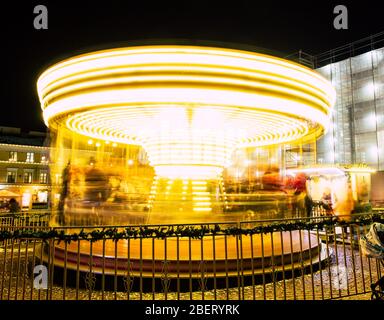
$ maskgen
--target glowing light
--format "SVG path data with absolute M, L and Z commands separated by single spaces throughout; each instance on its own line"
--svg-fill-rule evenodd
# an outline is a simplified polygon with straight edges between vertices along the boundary
M 156 172 L 160 177 L 164 177 L 176 179 L 203 179 L 216 178 L 220 175 L 222 171 L 222 167 L 206 166 L 195 166 L 197 165 L 186 166 L 174 164 L 175 165 L 163 165 L 155 167 Z M 193 180 L 192 183 L 196 183 Z
M 368 124 L 374 126 L 376 125 L 377 119 L 377 118 L 374 112 L 373 112 L 369 114 L 368 114 L 365 119 L 366 119 L 367 123 Z
M 371 146 L 370 148 L 369 146 L 369 151 L 368 151 L 370 156 L 373 158 L 378 156 L 378 150 L 377 146 Z
M 344 176 L 345 175 L 343 171 L 337 167 L 315 167 L 313 168 L 307 168 L 293 169 L 289 169 L 285 172 L 289 175 L 296 175 L 296 174 L 301 172 L 305 173 L 309 175 L 322 175 L 320 174 L 327 175 L 340 175 Z
M 243 164 L 246 168 L 247 167 L 252 163 L 251 160 L 244 160 Z
M 376 90 L 377 90 L 377 86 L 373 83 L 375 82 L 369 82 L 362 88 L 366 98 L 368 99 L 372 99 L 374 95 Z
M 358 173 L 375 173 L 376 171 L 375 169 L 368 167 L 351 167 L 343 170 L 347 172 Z
M 327 130 L 330 120 L 331 109 L 335 101 L 335 91 L 328 81 L 312 70 L 292 62 L 266 55 L 236 50 L 205 47 L 175 46 L 148 46 L 115 49 L 91 53 L 69 59 L 52 66 L 39 77 L 37 88 L 46 124 L 53 128 L 63 125 L 75 132 L 93 139 L 111 141 L 113 146 L 120 144 L 134 144 L 143 146 L 148 155 L 149 163 L 154 166 L 157 176 L 178 179 L 189 179 L 193 180 L 217 178 L 229 164 L 231 154 L 236 148 L 276 144 L 317 137 Z
M 204 207 L 206 208 L 196 207 L 192 209 L 194 210 L 192 211 L 211 211 L 212 209 L 213 208 Z

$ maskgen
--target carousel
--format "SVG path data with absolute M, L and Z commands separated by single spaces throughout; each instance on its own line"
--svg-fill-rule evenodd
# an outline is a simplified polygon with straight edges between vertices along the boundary
M 242 220 L 246 213 L 267 211 L 271 203 L 275 204 L 277 199 L 284 215 L 290 207 L 294 186 L 289 193 L 284 189 L 287 158 L 287 150 L 315 148 L 316 139 L 325 133 L 330 122 L 330 114 L 335 101 L 335 91 L 330 83 L 313 70 L 293 62 L 267 55 L 238 50 L 208 47 L 170 45 L 119 48 L 89 53 L 67 59 L 48 68 L 38 79 L 37 88 L 45 122 L 52 134 L 51 175 L 54 181 L 52 195 L 57 214 L 51 221 L 52 226 L 165 225 L 224 223 Z M 238 258 L 234 249 L 236 238 L 217 238 L 214 246 L 209 238 L 202 240 L 190 240 L 176 242 L 172 239 L 120 241 L 117 249 L 112 242 L 104 245 L 93 243 L 92 256 L 95 270 L 117 263 L 117 270 L 123 270 L 128 258 L 147 272 L 148 277 L 161 275 L 161 261 L 168 259 L 170 271 L 178 269 L 178 275 L 197 271 L 202 259 L 208 261 L 207 273 L 211 273 L 214 264 L 216 273 L 235 270 Z M 317 251 L 319 244 L 315 238 L 297 231 L 290 235 L 283 233 L 283 237 L 294 237 L 291 248 L 279 246 L 280 234 L 272 235 L 261 248 L 259 239 L 244 244 L 242 255 L 245 271 L 275 257 L 275 264 L 298 256 L 299 249 L 308 256 Z M 80 246 L 70 244 L 65 258 L 67 266 L 74 265 L 80 253 L 82 265 L 89 266 L 90 244 Z M 55 249 L 56 261 L 63 261 L 62 244 Z

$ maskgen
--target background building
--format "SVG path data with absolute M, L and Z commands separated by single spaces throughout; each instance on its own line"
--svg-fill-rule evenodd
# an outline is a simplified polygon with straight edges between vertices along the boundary
M 41 209 L 48 208 L 49 198 L 50 184 L 48 162 L 49 164 L 49 148 L 44 146 L 46 138 L 46 133 L 33 131 L 25 132 L 18 128 L 4 127 L 0 127 L 0 207 L 4 208 L 5 204 L 12 198 L 16 198 L 23 210 L 34 209 Z
M 332 125 L 327 134 L 317 141 L 317 162 L 331 164 L 366 164 L 377 171 L 372 177 L 372 191 L 371 198 L 373 202 L 384 202 L 384 47 L 384 32 L 376 35 L 316 56 L 314 61 L 316 70 L 331 81 L 337 91 L 337 99 L 332 121 Z

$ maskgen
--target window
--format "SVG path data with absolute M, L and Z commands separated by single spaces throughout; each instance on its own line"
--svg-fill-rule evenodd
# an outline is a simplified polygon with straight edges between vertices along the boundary
M 30 162 L 30 163 L 34 162 L 34 153 L 30 152 L 27 152 L 26 162 Z
M 41 158 L 41 163 L 45 164 L 48 163 L 47 157 L 44 155 L 42 155 Z
M 33 176 L 33 172 L 29 171 L 25 171 L 24 174 L 24 180 L 23 178 L 24 183 L 32 183 Z
M 31 193 L 27 191 L 28 192 L 23 193 L 22 196 L 22 207 L 29 207 L 31 200 Z
M 40 171 L 39 182 L 41 184 L 46 184 L 47 182 L 48 175 L 46 171 Z
M 47 203 L 48 201 L 48 192 L 46 191 L 39 191 L 37 195 L 38 197 L 38 202 L 43 203 Z
M 8 169 L 7 172 L 7 183 L 15 183 L 16 181 L 17 174 L 17 170 L 15 169 Z
M 17 162 L 17 152 L 13 151 L 12 151 L 10 152 L 9 153 L 9 161 L 12 162 Z

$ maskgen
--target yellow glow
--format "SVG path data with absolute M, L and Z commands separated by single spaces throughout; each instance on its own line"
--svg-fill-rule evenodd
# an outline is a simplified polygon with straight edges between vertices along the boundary
M 212 211 L 212 209 L 207 207 L 204 208 L 196 207 L 192 209 L 194 210 L 192 211 Z
M 308 137 L 317 137 L 327 130 L 330 120 L 330 111 L 335 101 L 335 92 L 330 83 L 315 72 L 298 64 L 270 56 L 237 50 L 205 47 L 179 46 L 148 46 L 115 49 L 91 53 L 69 59 L 52 66 L 39 77 L 37 88 L 46 124 L 54 129 L 62 125 L 79 134 L 95 139 L 113 143 L 142 145 L 146 151 L 150 164 L 155 167 L 157 176 L 175 179 L 185 179 L 195 181 L 218 177 L 229 164 L 231 154 L 237 147 L 262 146 L 291 142 Z
M 175 165 L 161 165 L 155 167 L 156 172 L 160 177 L 164 177 L 176 179 L 200 179 L 217 178 L 220 174 L 222 170 L 220 167 L 196 165 L 187 166 L 174 164 Z M 192 181 L 193 184 L 196 181 Z
M 368 167 L 361 167 L 355 166 L 357 167 L 352 167 L 345 169 L 344 170 L 344 171 L 354 173 L 375 173 L 376 171 L 375 169 Z

